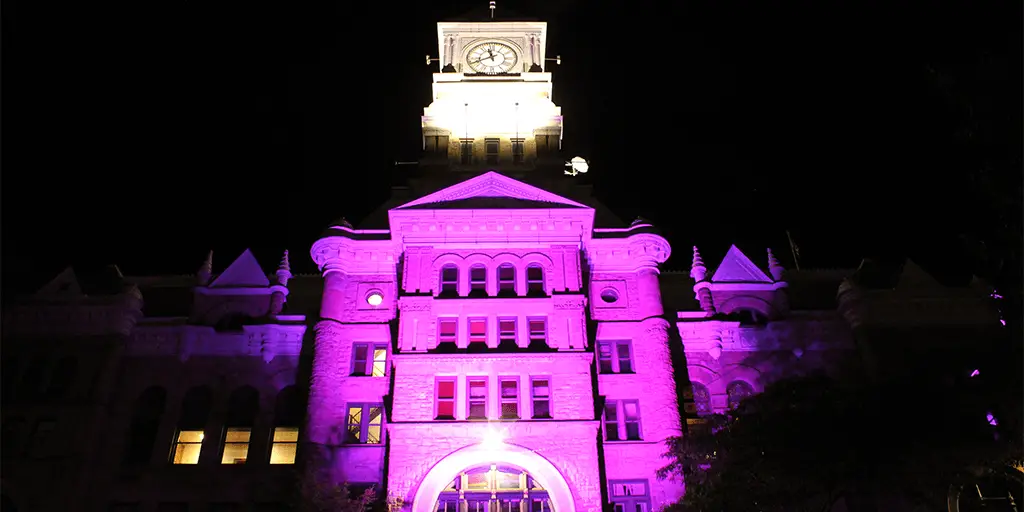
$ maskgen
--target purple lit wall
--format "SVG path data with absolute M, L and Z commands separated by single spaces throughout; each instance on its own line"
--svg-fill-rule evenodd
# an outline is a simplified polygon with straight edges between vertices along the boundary
M 652 510 L 681 496 L 682 482 L 659 481 L 654 474 L 663 463 L 664 439 L 680 433 L 678 409 L 658 280 L 658 266 L 670 256 L 668 243 L 644 223 L 625 229 L 593 229 L 594 209 L 491 172 L 390 210 L 390 231 L 365 231 L 339 225 L 313 246 L 312 256 L 324 273 L 323 319 L 318 326 L 309 411 L 309 441 L 330 449 L 334 479 L 356 483 L 383 481 L 385 439 L 389 444 L 388 495 L 415 511 L 432 511 L 447 489 L 472 490 L 472 471 L 478 467 L 513 468 L 527 475 L 530 489 L 557 512 L 601 510 L 602 494 L 598 452 L 603 449 L 607 480 L 613 489 L 638 488 Z M 454 209 L 444 207 L 463 199 L 498 197 L 519 200 L 529 207 L 506 209 Z M 365 363 L 363 344 L 387 348 L 386 375 L 354 376 Z M 381 438 L 364 436 L 377 419 L 367 419 L 367 405 L 382 404 L 390 394 L 393 404 Z M 587 338 L 587 307 L 597 326 L 596 339 Z M 385 299 L 375 307 L 366 299 L 376 293 Z M 583 283 L 583 265 L 589 265 L 590 283 Z M 391 321 L 397 321 L 397 340 L 392 340 Z M 595 394 L 604 408 L 595 415 Z

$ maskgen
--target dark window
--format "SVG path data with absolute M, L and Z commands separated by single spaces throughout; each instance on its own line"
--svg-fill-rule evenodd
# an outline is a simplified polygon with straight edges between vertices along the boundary
M 703 416 L 710 415 L 712 411 L 711 396 L 707 388 L 701 384 L 693 383 L 692 386 L 692 390 L 695 412 L 699 416 Z
M 605 374 L 618 373 L 633 373 L 631 343 L 628 341 L 598 341 L 597 345 L 598 353 L 598 361 L 599 373 Z
M 425 151 L 430 154 L 445 155 L 448 151 L 448 136 L 431 135 L 433 136 L 425 136 Z
M 473 139 L 462 139 L 460 142 L 460 158 L 461 164 L 466 165 L 472 164 Z
M 481 265 L 475 265 L 470 268 L 470 296 L 486 296 L 487 292 L 486 291 L 487 271 L 485 267 Z
M 468 382 L 468 393 L 469 397 L 468 404 L 468 419 L 487 419 L 487 398 L 488 384 L 486 378 L 470 378 Z
M 525 143 L 523 139 L 513 139 L 511 143 L 512 147 L 512 151 L 513 161 L 514 164 L 519 164 L 524 162 L 525 152 Z
M 437 322 L 438 326 L 438 344 L 445 343 L 456 343 L 457 339 L 457 319 L 453 318 L 439 318 Z
M 250 386 L 243 386 L 233 391 L 229 398 L 227 413 L 225 420 L 225 433 L 222 457 L 222 464 L 243 464 L 247 462 L 249 445 L 252 431 L 259 408 L 259 395 L 257 390 Z
M 156 438 L 165 408 L 167 394 L 165 388 L 153 386 L 147 389 L 139 396 L 135 403 L 123 462 L 128 465 L 144 465 L 150 462 Z
M 499 162 L 499 139 L 485 139 L 485 146 L 486 160 L 487 164 L 494 165 Z
M 447 265 L 442 268 L 441 275 L 441 285 L 440 294 L 447 296 L 454 296 L 458 294 L 458 268 L 453 265 Z
M 500 382 L 501 415 L 502 419 L 519 419 L 519 407 L 518 378 L 502 378 Z
M 353 345 L 353 365 L 351 373 L 352 376 L 369 376 L 380 377 L 385 376 L 386 372 L 387 354 L 387 348 L 386 344 L 378 343 L 357 343 Z
M 533 296 L 541 296 L 545 295 L 544 276 L 544 271 L 542 267 L 538 265 L 531 265 L 527 267 L 527 287 L 528 295 Z
M 637 400 L 610 400 L 605 403 L 604 424 L 607 441 L 642 440 L 640 425 L 640 412 Z
M 736 409 L 745 399 L 753 395 L 753 389 L 748 383 L 741 381 L 734 381 L 727 386 L 728 406 L 730 410 Z
M 456 390 L 456 382 L 452 379 L 439 379 L 436 384 L 436 408 L 437 410 L 436 419 L 454 419 Z
M 512 265 L 507 263 L 499 266 L 498 269 L 498 290 L 499 296 L 515 296 L 515 267 Z
M 514 349 L 518 347 L 517 336 L 517 318 L 498 318 L 498 326 L 499 348 L 504 349 Z

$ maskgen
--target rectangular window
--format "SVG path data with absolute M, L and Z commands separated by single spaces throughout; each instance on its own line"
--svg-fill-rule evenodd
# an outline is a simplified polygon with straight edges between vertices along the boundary
M 442 155 L 447 154 L 448 148 L 448 136 L 442 136 L 434 135 L 434 136 L 425 136 L 425 152 L 433 154 Z
M 355 444 L 381 444 L 382 438 L 383 408 L 381 404 L 349 404 L 348 409 L 347 432 L 346 443 Z
M 532 318 L 528 320 L 529 330 L 529 335 L 531 343 L 536 342 L 547 342 L 546 331 L 546 318 Z
M 486 343 L 487 339 L 487 318 L 472 318 L 468 320 L 469 343 Z
M 642 440 L 639 405 L 637 400 L 610 400 L 606 402 L 604 414 L 604 423 L 607 441 L 631 441 Z
M 533 378 L 531 384 L 533 415 L 533 419 L 551 419 L 550 394 L 550 387 L 548 378 Z
M 499 324 L 499 340 L 506 341 L 516 342 L 517 322 L 517 318 L 502 318 L 498 320 Z
M 634 373 L 632 358 L 632 351 L 631 342 L 627 340 L 621 340 L 619 341 L 598 341 L 597 345 L 598 351 L 598 359 L 599 373 L 605 374 L 618 373 Z
M 275 427 L 273 433 L 270 457 L 270 464 L 294 464 L 296 459 L 299 434 L 299 429 L 296 427 Z
M 461 164 L 466 165 L 472 164 L 473 139 L 460 139 L 460 158 Z
M 512 151 L 513 161 L 514 164 L 519 164 L 524 162 L 525 150 L 525 139 L 513 139 L 511 143 L 512 147 Z
M 610 494 L 610 498 L 616 512 L 648 512 L 650 509 L 650 499 L 649 488 L 647 480 L 609 480 Z
M 457 335 L 457 320 L 453 318 L 439 318 L 437 322 L 438 324 L 438 343 L 455 343 Z
M 353 366 L 351 376 L 368 376 L 381 377 L 386 375 L 387 345 L 382 343 L 355 343 L 353 346 Z
M 436 419 L 455 419 L 456 383 L 454 379 L 440 379 L 437 381 L 436 396 Z
M 489 139 L 485 139 L 485 143 L 486 163 L 492 165 L 497 164 L 499 160 L 499 139 L 487 138 Z
M 226 432 L 225 437 L 222 458 L 222 464 L 246 464 L 251 432 L 250 428 L 228 428 Z
M 40 419 L 36 424 L 32 435 L 30 453 L 36 457 L 41 457 L 47 455 L 47 452 L 52 448 L 51 444 L 55 439 L 55 433 L 57 429 L 57 423 L 55 419 Z
M 488 384 L 486 378 L 470 378 L 468 381 L 468 393 L 469 397 L 468 404 L 468 419 L 487 419 L 487 392 Z
M 198 464 L 203 440 L 204 440 L 204 432 L 201 430 L 179 430 L 176 435 L 173 450 L 173 464 Z
M 512 378 L 502 378 L 499 382 L 500 386 L 501 404 L 501 419 L 519 419 L 519 405 L 518 378 L 510 377 Z

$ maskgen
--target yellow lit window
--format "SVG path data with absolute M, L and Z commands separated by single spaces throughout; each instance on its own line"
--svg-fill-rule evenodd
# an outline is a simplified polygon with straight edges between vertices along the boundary
M 296 458 L 299 429 L 294 427 L 274 427 L 270 459 L 270 464 L 294 464 Z
M 203 440 L 204 438 L 204 432 L 200 430 L 184 430 L 179 431 L 174 443 L 173 460 L 173 464 L 198 464 Z
M 378 377 L 385 376 L 386 370 L 386 362 L 387 350 L 385 346 L 378 345 L 374 347 L 373 353 L 372 376 Z
M 222 464 L 243 464 L 246 462 L 251 432 L 249 428 L 228 428 L 226 433 L 222 460 Z

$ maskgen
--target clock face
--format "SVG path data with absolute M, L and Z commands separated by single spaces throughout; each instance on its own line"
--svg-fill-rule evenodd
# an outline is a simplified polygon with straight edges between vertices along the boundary
M 496 42 L 489 42 L 475 45 L 469 52 L 467 58 L 469 67 L 474 71 L 480 73 L 507 73 L 515 66 L 518 60 L 516 52 L 508 45 Z

